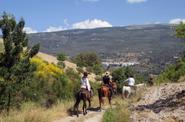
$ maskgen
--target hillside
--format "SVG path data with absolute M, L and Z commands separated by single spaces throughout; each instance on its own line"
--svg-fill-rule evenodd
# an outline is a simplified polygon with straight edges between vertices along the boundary
M 120 61 L 124 62 L 129 61 L 136 61 L 140 63 L 140 70 L 147 71 L 148 69 L 154 72 L 159 72 L 159 70 L 164 68 L 168 64 L 174 62 L 174 57 L 176 57 L 180 54 L 185 50 L 185 46 L 183 45 L 182 40 L 176 39 L 171 25 L 141 25 L 138 26 L 114 27 L 110 28 L 88 29 L 80 30 L 70 30 L 55 32 L 45 33 L 29 34 L 30 42 L 30 46 L 37 43 L 41 43 L 41 51 L 50 54 L 55 55 L 58 53 L 63 52 L 70 56 L 73 56 L 79 53 L 84 52 L 88 52 L 92 51 L 96 52 L 104 59 L 111 59 L 114 61 Z M 108 60 L 103 60 L 106 61 Z
M 158 86 L 149 87 L 145 92 L 144 96 L 136 103 L 134 104 L 132 109 L 133 109 L 131 116 L 131 118 L 132 122 L 143 122 L 141 121 L 148 122 L 184 122 L 185 120 L 185 82 L 180 82 L 182 83 L 169 83 Z
M 37 56 L 46 61 L 49 63 L 52 63 L 57 64 L 58 61 L 56 57 L 45 53 L 39 52 L 37 55 Z M 79 72 L 77 70 L 77 65 L 73 63 L 66 60 L 65 62 L 64 60 L 65 66 L 65 70 L 69 68 L 73 69 L 75 72 Z M 89 80 L 93 82 L 96 82 L 95 77 L 96 79 L 96 75 L 94 73 L 90 73 L 92 74 L 89 74 Z

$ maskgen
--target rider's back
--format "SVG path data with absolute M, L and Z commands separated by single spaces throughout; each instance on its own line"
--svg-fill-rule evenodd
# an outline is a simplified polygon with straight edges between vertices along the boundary
M 103 83 L 105 84 L 109 84 L 110 80 L 110 77 L 105 75 L 103 78 Z

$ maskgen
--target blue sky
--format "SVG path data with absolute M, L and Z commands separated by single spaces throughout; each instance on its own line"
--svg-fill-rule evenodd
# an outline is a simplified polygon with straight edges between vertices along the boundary
M 69 29 L 84 28 L 108 27 L 115 26 L 138 25 L 142 24 L 157 23 L 177 23 L 180 21 L 185 21 L 185 0 L 0 0 L 0 14 L 4 11 L 14 14 L 17 20 L 22 17 L 25 19 L 27 28 L 25 29 L 28 33 L 33 32 L 53 31 Z

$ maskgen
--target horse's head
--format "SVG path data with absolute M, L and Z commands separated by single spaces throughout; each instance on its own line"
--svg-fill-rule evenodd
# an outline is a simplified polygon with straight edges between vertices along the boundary
M 111 82 L 111 85 L 113 89 L 114 93 L 118 92 L 117 91 L 117 86 L 116 82 Z

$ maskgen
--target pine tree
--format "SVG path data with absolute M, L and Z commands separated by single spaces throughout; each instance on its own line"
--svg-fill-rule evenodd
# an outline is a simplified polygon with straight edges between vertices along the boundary
M 182 38 L 185 39 L 185 23 L 181 22 L 176 28 L 176 35 L 178 38 Z
M 35 45 L 31 49 L 27 48 L 28 44 L 28 39 L 25 32 L 23 30 L 25 23 L 23 19 L 22 19 L 17 23 L 13 15 L 10 15 L 4 12 L 2 16 L 0 18 L 0 28 L 2 32 L 2 35 L 4 47 L 4 52 L 0 54 L 0 109 L 7 109 L 8 112 L 11 106 L 18 105 L 19 103 L 17 100 L 21 98 L 21 89 L 26 85 L 26 81 L 25 80 L 34 69 L 30 63 L 30 58 L 32 58 L 39 50 L 39 44 Z

